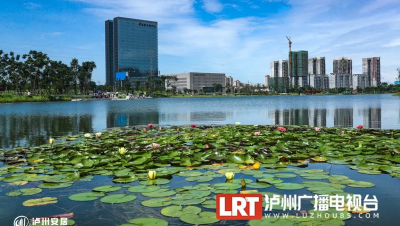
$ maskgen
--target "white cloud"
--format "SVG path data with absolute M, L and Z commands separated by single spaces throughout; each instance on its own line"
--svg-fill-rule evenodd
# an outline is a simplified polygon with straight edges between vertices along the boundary
M 33 3 L 31 2 L 26 2 L 28 3 L 24 3 L 25 8 L 28 9 L 36 9 L 42 7 L 40 4 Z
M 269 74 L 269 61 L 288 58 L 288 45 L 285 35 L 292 36 L 293 50 L 309 50 L 309 56 L 326 56 L 327 73 L 332 71 L 332 59 L 342 56 L 353 57 L 354 72 L 361 72 L 361 57 L 381 56 L 382 77 L 388 80 L 394 80 L 396 75 L 395 66 L 400 60 L 398 56 L 400 40 L 396 38 L 400 31 L 400 4 L 395 4 L 394 0 L 337 1 L 333 0 L 316 1 L 312 0 L 284 0 L 280 1 L 290 5 L 286 10 L 279 14 L 272 14 L 265 18 L 257 17 L 240 17 L 240 13 L 235 19 L 216 19 L 212 21 L 201 21 L 195 11 L 195 4 L 201 4 L 207 12 L 214 13 L 223 12 L 224 7 L 233 7 L 233 5 L 223 4 L 218 1 L 170 0 L 169 1 L 147 0 L 124 1 L 120 0 L 111 1 L 105 0 L 73 0 L 87 3 L 89 7 L 84 11 L 96 15 L 103 20 L 110 19 L 117 16 L 154 20 L 159 22 L 159 67 L 163 73 L 172 73 L 191 70 L 224 72 L 228 75 L 232 75 L 234 79 L 249 80 L 254 83 L 263 82 L 264 75 Z M 248 0 L 235 1 L 235 7 L 242 8 L 242 4 L 254 4 Z M 281 0 L 264 0 L 264 2 L 276 2 Z
M 61 32 L 51 32 L 49 33 L 45 33 L 41 34 L 41 37 L 47 37 L 45 36 L 49 37 L 53 37 L 63 35 L 67 33 Z
M 222 4 L 217 0 L 203 0 L 203 9 L 210 13 L 217 13 L 222 11 L 223 9 L 223 4 Z

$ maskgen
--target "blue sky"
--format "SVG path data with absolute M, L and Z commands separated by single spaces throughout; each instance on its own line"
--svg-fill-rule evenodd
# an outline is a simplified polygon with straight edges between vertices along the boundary
M 293 43 L 292 50 L 309 50 L 309 57 L 326 56 L 327 73 L 332 72 L 332 59 L 344 56 L 353 58 L 353 73 L 361 73 L 362 57 L 380 56 L 383 81 L 393 82 L 397 76 L 395 68 L 400 67 L 400 2 L 395 0 L 224 0 L 83 0 L 0 0 L 0 49 L 23 54 L 33 49 L 45 52 L 53 59 L 68 63 L 75 57 L 82 61 L 95 61 L 98 67 L 94 72 L 93 80 L 104 84 L 105 78 L 104 21 L 119 16 L 159 21 L 159 68 L 162 74 L 193 71 L 210 72 L 222 72 L 244 82 L 263 83 L 265 75 L 269 74 L 269 61 L 287 59 L 288 45 L 285 35 L 291 36 Z

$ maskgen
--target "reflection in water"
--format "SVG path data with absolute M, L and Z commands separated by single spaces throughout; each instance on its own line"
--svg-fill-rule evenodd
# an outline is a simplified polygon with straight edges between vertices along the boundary
M 347 108 L 341 108 L 339 109 L 335 109 L 334 112 L 334 126 L 337 127 L 352 128 L 353 126 L 353 109 Z
M 90 115 L 69 116 L 47 115 L 0 115 L 0 147 L 11 147 L 28 145 L 33 146 L 42 145 L 40 144 L 46 143 L 49 137 L 55 137 L 60 135 L 73 134 L 81 132 L 88 132 L 92 130 L 92 116 Z
M 131 101 L 102 101 L 38 103 L 4 104 L 0 105 L 0 148 L 9 148 L 17 146 L 34 146 L 46 143 L 49 137 L 56 137 L 71 134 L 99 131 L 112 127 L 117 127 L 153 124 L 166 125 L 178 125 L 195 123 L 200 124 L 233 124 L 237 122 L 250 125 L 262 124 L 283 125 L 306 125 L 322 127 L 345 127 L 350 128 L 362 124 L 366 128 L 384 129 L 393 128 L 400 128 L 400 122 L 396 122 L 400 106 L 399 99 L 388 95 L 355 95 L 353 96 L 310 96 L 286 97 L 191 98 L 147 99 Z

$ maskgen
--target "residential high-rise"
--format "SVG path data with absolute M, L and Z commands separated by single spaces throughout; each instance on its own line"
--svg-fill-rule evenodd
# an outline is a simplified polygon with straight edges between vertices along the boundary
M 290 69 L 289 76 L 291 76 L 291 82 L 292 86 L 298 86 L 303 87 L 307 86 L 308 68 L 308 51 L 301 50 L 299 51 L 292 51 L 291 54 L 291 60 L 292 60 Z M 289 58 L 290 60 L 290 55 Z
M 270 87 L 273 92 L 280 92 L 278 93 L 286 92 L 289 84 L 288 71 L 288 61 L 286 60 L 280 60 L 278 61 L 271 61 L 270 64 L 270 75 L 269 80 L 268 82 Z
M 380 61 L 380 57 L 373 57 L 369 58 L 363 58 L 362 61 L 362 66 L 363 74 L 367 75 L 369 80 L 369 86 L 371 86 L 375 87 L 381 84 L 381 80 Z
M 147 76 L 150 75 L 158 76 L 158 22 L 118 17 L 117 17 L 112 20 L 105 21 L 106 70 L 106 84 L 113 86 L 115 81 L 115 74 L 118 72 L 128 72 L 131 83 L 137 81 L 143 82 L 147 80 Z
M 233 77 L 231 76 L 227 76 L 226 79 L 226 86 L 229 87 L 227 86 L 232 87 L 233 85 Z
M 341 57 L 343 58 L 334 59 L 333 62 L 333 73 L 336 74 L 352 74 L 352 59 L 347 58 L 345 57 Z
M 317 57 L 313 58 L 309 58 L 308 61 L 308 73 L 312 75 L 325 75 L 325 71 L 326 67 L 325 62 L 325 57 Z

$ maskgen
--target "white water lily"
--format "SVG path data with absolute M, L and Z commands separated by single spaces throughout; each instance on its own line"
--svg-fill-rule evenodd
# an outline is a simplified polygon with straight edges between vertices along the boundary
M 99 138 L 103 135 L 101 134 L 103 133 L 99 132 L 94 135 L 98 138 Z
M 49 144 L 52 145 L 53 145 L 55 140 L 52 138 L 49 139 Z
M 122 155 L 126 154 L 127 150 L 126 148 L 122 147 L 123 148 L 119 148 L 118 151 L 120 155 Z
M 84 136 L 86 138 L 90 138 L 91 136 L 91 134 L 89 133 L 85 133 Z
M 154 180 L 156 177 L 156 171 L 149 171 L 148 173 L 148 177 L 150 180 Z

